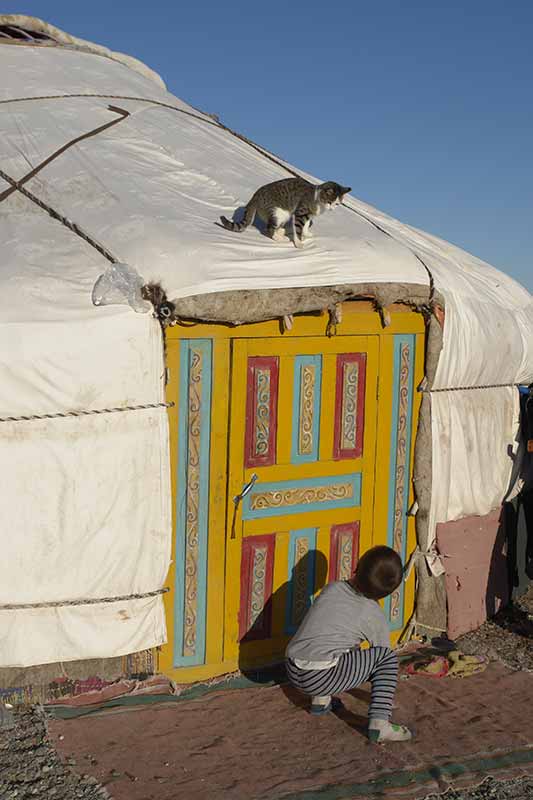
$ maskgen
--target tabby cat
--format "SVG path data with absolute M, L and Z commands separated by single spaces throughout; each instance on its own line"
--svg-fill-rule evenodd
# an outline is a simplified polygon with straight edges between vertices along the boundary
M 278 238 L 278 234 L 284 235 L 283 228 L 291 221 L 293 241 L 296 247 L 301 247 L 304 239 L 310 235 L 309 231 L 313 218 L 324 211 L 342 203 L 344 196 L 351 191 L 351 187 L 344 187 L 335 182 L 327 182 L 316 186 L 301 178 L 290 178 L 277 181 L 263 186 L 258 189 L 247 204 L 242 222 L 233 222 L 222 216 L 221 221 L 225 228 L 231 231 L 241 232 L 253 223 L 256 215 L 266 223 L 266 235 L 273 239 Z

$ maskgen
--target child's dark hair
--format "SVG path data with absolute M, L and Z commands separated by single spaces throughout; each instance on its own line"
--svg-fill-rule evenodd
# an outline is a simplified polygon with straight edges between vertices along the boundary
M 394 591 L 401 583 L 403 576 L 403 568 L 400 556 L 393 550 L 386 546 L 376 546 L 364 553 L 358 563 L 355 573 L 350 582 L 356 590 L 368 598 L 376 600 L 386 597 Z

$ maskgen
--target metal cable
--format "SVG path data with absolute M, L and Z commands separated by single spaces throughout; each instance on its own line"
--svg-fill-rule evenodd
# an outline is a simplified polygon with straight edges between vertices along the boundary
M 418 388 L 419 392 L 428 394 L 444 392 L 462 391 L 471 390 L 502 388 L 520 387 L 523 384 L 517 383 L 506 383 L 504 384 L 493 384 L 470 386 L 449 387 L 443 388 Z
M 75 600 L 53 601 L 36 603 L 6 604 L 0 604 L 0 611 L 5 610 L 18 610 L 44 608 L 51 608 L 101 604 L 148 598 L 163 594 L 169 591 L 169 587 L 164 587 L 160 589 L 148 592 L 119 596 L 99 598 L 87 598 Z
M 28 421 L 86 416 L 131 411 L 161 408 L 170 408 L 174 406 L 174 402 L 164 402 L 160 403 L 156 403 L 98 409 L 90 410 L 83 410 L 42 414 L 23 415 L 17 416 L 0 417 L 0 423 L 11 422 Z

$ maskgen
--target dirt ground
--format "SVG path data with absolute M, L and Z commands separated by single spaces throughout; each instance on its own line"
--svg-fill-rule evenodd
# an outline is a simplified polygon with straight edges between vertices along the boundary
M 400 681 L 395 717 L 415 729 L 416 742 L 381 746 L 369 744 L 363 732 L 368 701 L 368 686 L 342 696 L 345 710 L 317 719 L 310 716 L 301 697 L 283 686 L 217 691 L 198 700 L 127 710 L 116 710 L 69 720 L 53 720 L 49 726 L 51 739 L 64 759 L 79 771 L 95 777 L 116 800 L 209 800 L 222 797 L 228 800 L 311 800 L 383 795 L 416 798 L 465 783 L 476 784 L 489 774 L 506 777 L 533 772 L 533 716 L 529 710 L 533 693 L 533 675 L 492 663 L 484 673 L 464 679 L 415 677 Z

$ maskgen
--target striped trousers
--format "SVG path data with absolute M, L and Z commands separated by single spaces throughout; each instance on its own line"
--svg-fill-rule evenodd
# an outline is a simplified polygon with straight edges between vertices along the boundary
M 372 647 L 364 650 L 353 649 L 343 654 L 335 666 L 325 670 L 301 670 L 288 658 L 286 662 L 287 675 L 292 685 L 304 693 L 315 697 L 335 695 L 354 688 L 368 681 L 371 681 L 371 700 L 369 710 L 369 719 L 390 720 L 398 675 L 398 659 L 395 652 L 385 647 Z

